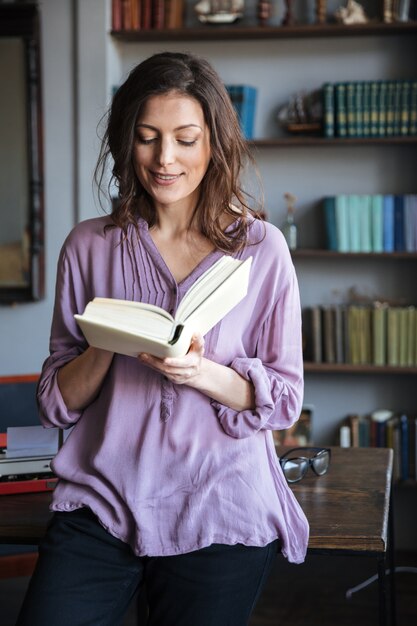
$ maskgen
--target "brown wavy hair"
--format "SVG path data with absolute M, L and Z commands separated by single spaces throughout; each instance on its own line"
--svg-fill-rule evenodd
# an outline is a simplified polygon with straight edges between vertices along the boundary
M 194 98 L 201 106 L 210 134 L 211 159 L 206 173 L 201 183 L 201 192 L 192 219 L 216 248 L 226 252 L 234 252 L 245 246 L 251 216 L 264 218 L 260 200 L 256 209 L 249 205 L 255 200 L 241 188 L 240 176 L 245 165 L 253 164 L 253 171 L 257 172 L 253 158 L 242 135 L 237 115 L 224 84 L 207 60 L 192 54 L 164 52 L 153 55 L 136 66 L 115 94 L 107 116 L 107 123 L 95 172 L 95 179 L 101 193 L 104 175 L 110 156 L 113 160 L 112 174 L 108 189 L 114 184 L 118 189 L 118 198 L 111 213 L 114 224 L 126 233 L 129 223 L 136 226 L 138 216 L 143 217 L 151 227 L 157 221 L 152 199 L 143 187 L 135 174 L 132 157 L 135 138 L 136 121 L 150 97 L 172 92 Z M 234 221 L 234 227 L 224 232 L 221 218 L 226 214 L 236 218 L 236 210 L 233 205 L 241 211 L 241 219 Z

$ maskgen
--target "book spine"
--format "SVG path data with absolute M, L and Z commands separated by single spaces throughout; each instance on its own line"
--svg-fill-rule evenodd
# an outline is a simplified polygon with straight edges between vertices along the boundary
M 379 85 L 377 81 L 372 81 L 370 85 L 370 137 L 377 137 L 379 128 L 378 127 L 379 101 Z
M 402 253 L 405 249 L 404 232 L 404 197 L 400 195 L 395 195 L 394 198 L 394 250 Z
M 415 306 L 409 306 L 407 310 L 407 348 L 406 365 L 410 367 L 414 365 L 416 357 L 415 351 L 416 337 L 416 313 L 417 311 Z
M 393 135 L 396 136 L 400 135 L 401 119 L 401 81 L 396 80 L 398 81 L 394 81 L 394 116 L 393 131 Z
M 346 195 L 339 195 L 335 197 L 335 204 L 336 224 L 337 230 L 338 252 L 350 252 L 349 231 L 347 197 Z
M 401 432 L 401 480 L 407 480 L 409 476 L 409 441 L 408 422 L 408 418 L 406 414 L 402 414 L 400 418 Z
M 331 83 L 325 83 L 323 86 L 323 95 L 324 117 L 324 129 L 323 127 L 325 137 L 333 137 L 335 134 L 335 104 L 334 85 Z
M 404 195 L 403 199 L 404 203 L 404 243 L 406 252 L 412 252 L 416 251 L 416 231 L 417 227 L 416 223 L 417 217 L 416 206 L 413 195 Z
M 336 124 L 337 136 L 343 138 L 347 137 L 347 124 L 346 101 L 346 83 L 336 83 L 335 87 L 336 101 Z
M 370 83 L 367 81 L 363 83 L 363 137 L 370 137 L 370 124 L 371 126 L 370 118 Z
M 387 81 L 387 101 L 386 124 L 386 135 L 391 137 L 394 133 L 394 124 L 395 102 L 395 81 Z
M 417 135 L 417 81 L 412 81 L 410 89 L 410 116 L 409 135 Z
M 362 202 L 360 196 L 356 195 L 349 195 L 347 198 L 347 205 L 349 229 L 349 252 L 361 252 L 361 221 L 362 223 L 361 206 Z
M 382 137 L 387 134 L 387 88 L 388 84 L 387 81 L 381 81 L 379 84 L 378 112 L 378 131 L 377 136 Z
M 409 131 L 410 105 L 410 88 L 411 84 L 410 81 L 403 81 L 401 86 L 400 107 L 401 111 L 400 124 L 400 135 L 404 136 L 408 135 Z
M 7 495 L 23 493 L 28 493 L 52 491 L 56 486 L 58 479 L 56 478 L 49 478 L 45 479 L 19 480 L 13 480 L 0 482 L 0 495 Z
M 399 336 L 400 332 L 399 327 L 399 320 L 398 309 L 395 307 L 388 307 L 387 312 L 387 364 L 391 366 L 398 366 L 399 362 Z
M 368 253 L 372 251 L 371 220 L 371 195 L 363 195 L 359 196 L 360 216 L 360 251 Z
M 394 252 L 394 196 L 389 194 L 383 196 L 383 232 L 384 252 Z
M 372 252 L 382 253 L 384 248 L 383 243 L 383 196 L 380 194 L 376 194 L 370 197 L 371 207 L 371 219 L 372 227 L 371 225 L 372 243 Z
M 112 31 L 122 31 L 122 0 L 112 0 Z
M 355 101 L 356 123 L 356 136 L 360 137 L 364 137 L 364 123 L 363 116 L 364 118 L 364 113 L 363 96 L 364 98 L 363 87 L 364 87 L 363 82 L 357 81 L 355 84 Z
M 351 137 L 355 137 L 357 130 L 356 119 L 355 96 L 355 86 L 354 82 L 346 82 L 346 109 L 347 131 L 347 136 Z
M 373 306 L 372 315 L 372 360 L 373 364 L 379 366 L 384 366 L 386 363 L 386 348 L 387 326 L 387 307 L 381 304 L 377 304 Z
M 327 249 L 329 250 L 338 251 L 337 232 L 336 224 L 335 203 L 335 197 L 326 197 L 323 202 L 324 210 L 326 232 L 327 244 Z

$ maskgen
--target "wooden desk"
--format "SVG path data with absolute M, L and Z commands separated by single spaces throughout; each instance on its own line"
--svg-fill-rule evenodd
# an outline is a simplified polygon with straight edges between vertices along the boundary
M 375 555 L 377 559 L 379 579 L 379 624 L 383 626 L 387 623 L 387 593 L 385 577 L 386 562 L 388 551 L 388 529 L 393 459 L 393 450 L 380 448 L 351 448 L 345 449 L 334 447 L 332 452 L 330 471 L 325 475 L 319 478 L 310 470 L 300 483 L 293 485 L 293 490 L 310 523 L 309 553 Z M 0 543 L 17 544 L 36 544 L 42 537 L 51 514 L 48 509 L 50 492 L 0 497 Z M 391 623 L 395 622 L 394 584 L 391 585 Z M 393 572 L 393 560 L 391 566 Z

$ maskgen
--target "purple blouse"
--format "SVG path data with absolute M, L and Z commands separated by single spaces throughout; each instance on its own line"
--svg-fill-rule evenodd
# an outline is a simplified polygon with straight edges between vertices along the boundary
M 249 245 L 235 256 L 240 258 L 253 257 L 248 295 L 205 336 L 205 357 L 234 369 L 255 386 L 256 409 L 238 412 L 213 400 L 193 388 L 172 383 L 136 359 L 116 354 L 97 398 L 82 411 L 67 411 L 57 383 L 57 370 L 85 350 L 87 344 L 72 315 L 83 312 L 88 301 L 97 296 L 146 301 L 174 312 L 185 293 L 198 277 L 223 254 L 217 250 L 211 253 L 178 285 L 151 239 L 146 221 L 139 220 L 139 238 L 131 225 L 126 240 L 118 228 L 103 230 L 110 221 L 109 216 L 80 222 L 70 233 L 62 249 L 58 265 L 56 295 L 50 342 L 50 355 L 44 363 L 38 390 L 39 415 L 45 427 L 74 428 L 51 464 L 59 480 L 53 494 L 52 510 L 69 511 L 87 505 L 110 533 L 129 544 L 137 555 L 164 556 L 189 552 L 215 543 L 263 546 L 279 537 L 285 558 L 298 564 L 304 560 L 308 541 L 308 523 L 282 473 L 274 447 L 271 430 L 287 428 L 299 417 L 303 394 L 303 373 L 299 292 L 293 265 L 281 232 L 271 224 L 253 221 L 250 230 Z

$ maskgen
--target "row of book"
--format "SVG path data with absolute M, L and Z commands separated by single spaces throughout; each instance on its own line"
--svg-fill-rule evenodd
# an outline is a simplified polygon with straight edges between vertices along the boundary
M 347 195 L 342 194 L 324 198 L 323 202 L 326 236 L 328 249 L 340 252 L 417 252 L 417 195 L 411 194 L 396 195 L 390 194 L 361 195 L 355 194 Z
M 303 329 L 304 357 L 306 361 L 318 363 L 330 363 L 402 367 L 417 367 L 417 306 L 392 306 L 383 302 L 376 302 L 371 305 L 360 305 L 356 304 L 319 306 L 307 307 L 303 309 Z
M 417 135 L 417 80 L 382 80 L 380 81 L 358 81 L 327 83 L 323 84 L 324 135 L 328 137 L 377 137 Z
M 185 0 L 112 0 L 112 29 L 114 32 L 123 31 L 132 31 L 156 29 L 173 29 L 180 28 L 184 25 Z
M 340 446 L 345 447 L 385 447 L 394 449 L 393 480 L 417 480 L 417 466 L 416 462 L 417 452 L 417 416 L 404 413 L 397 414 L 388 410 L 379 410 L 367 415 L 352 414 L 347 416 L 340 428 Z

